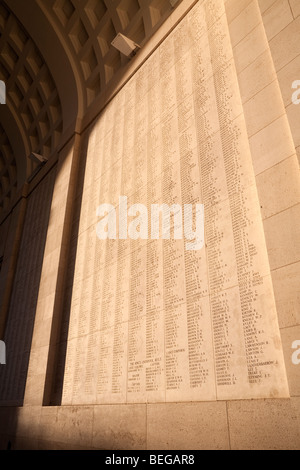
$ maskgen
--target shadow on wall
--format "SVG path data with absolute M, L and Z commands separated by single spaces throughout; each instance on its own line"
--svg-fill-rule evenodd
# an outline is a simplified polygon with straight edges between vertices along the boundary
M 48 364 L 45 385 L 44 406 L 61 406 L 62 398 L 64 377 L 70 316 L 72 295 L 75 267 L 77 248 L 79 226 L 85 170 L 89 137 L 89 132 L 87 132 L 81 137 L 80 148 L 80 156 L 77 180 L 75 184 L 76 191 L 71 220 L 71 230 L 67 256 L 67 266 L 65 274 L 64 286 L 62 287 L 63 299 L 61 306 L 53 314 L 57 316 L 54 319 L 55 324 L 58 325 L 57 329 L 56 338 L 52 342 L 52 354 L 54 358 L 52 362 Z
M 13 448 L 13 439 L 17 425 L 17 419 L 18 409 L 23 403 L 28 367 L 39 287 L 45 245 L 55 177 L 55 167 L 44 178 L 28 197 L 27 209 L 13 285 L 6 327 L 3 339 L 6 347 L 6 365 L 0 365 L 0 443 L 2 449 Z
M 22 408 L 23 404 L 34 325 L 45 246 L 49 221 L 54 184 L 57 176 L 56 166 L 39 184 L 35 190 L 29 196 L 24 226 L 16 270 L 4 339 L 6 347 L 6 365 L 0 365 L 0 450 L 31 449 L 38 445 L 39 433 L 39 414 L 33 411 L 32 415 L 28 408 Z M 61 405 L 62 396 L 70 312 L 76 255 L 79 224 L 88 141 L 88 137 L 82 139 L 78 177 L 72 219 L 71 237 L 69 247 L 67 271 L 63 288 L 64 295 L 61 307 L 56 313 L 59 327 L 54 350 L 55 359 L 51 368 L 47 369 L 46 386 L 51 389 L 46 405 Z

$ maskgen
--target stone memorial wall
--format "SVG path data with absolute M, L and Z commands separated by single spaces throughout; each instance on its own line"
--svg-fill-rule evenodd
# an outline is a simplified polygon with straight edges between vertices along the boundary
M 85 133 L 88 145 L 71 305 L 63 389 L 62 405 L 228 400 L 233 399 L 288 397 L 288 390 L 269 264 L 252 161 L 225 10 L 222 2 L 204 1 L 197 4 L 141 67 L 110 103 L 105 111 Z M 120 196 L 127 196 L 128 207 L 140 203 L 147 208 L 149 216 L 153 204 L 204 205 L 204 246 L 197 250 L 186 250 L 186 239 L 175 239 L 172 229 L 170 239 L 151 239 L 150 222 L 148 229 L 148 239 L 119 237 L 125 222 L 120 216 L 116 239 L 100 240 L 97 235 L 97 208 L 102 204 L 112 204 L 116 215 L 125 213 L 120 207 Z M 134 218 L 128 215 L 127 224 Z

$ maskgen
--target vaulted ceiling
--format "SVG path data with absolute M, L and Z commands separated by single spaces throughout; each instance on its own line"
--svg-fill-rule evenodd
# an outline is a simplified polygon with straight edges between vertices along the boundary
M 17 191 L 34 170 L 34 164 L 28 157 L 32 151 L 49 157 L 55 152 L 62 140 L 62 136 L 75 125 L 77 119 L 83 117 L 86 112 L 105 91 L 112 79 L 121 75 L 130 60 L 111 45 L 112 41 L 120 32 L 143 47 L 172 11 L 173 5 L 181 3 L 171 0 L 0 0 L 0 79 L 6 83 L 6 105 L 0 105 L 0 214 L 9 208 Z

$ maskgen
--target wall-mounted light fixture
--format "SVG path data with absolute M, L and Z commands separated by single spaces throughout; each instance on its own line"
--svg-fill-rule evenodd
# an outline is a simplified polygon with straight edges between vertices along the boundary
M 140 49 L 140 46 L 132 40 L 120 33 L 118 33 L 118 34 L 112 42 L 112 46 L 114 47 L 127 57 L 131 57 L 135 55 L 137 50 Z
M 41 164 L 43 164 L 47 162 L 48 160 L 49 159 L 39 154 L 35 153 L 32 152 L 29 157 L 30 159 L 36 163 Z
M 32 152 L 29 156 L 29 157 L 33 162 L 37 164 L 37 165 L 30 176 L 28 177 L 27 182 L 30 183 L 48 161 L 48 158 L 36 153 Z

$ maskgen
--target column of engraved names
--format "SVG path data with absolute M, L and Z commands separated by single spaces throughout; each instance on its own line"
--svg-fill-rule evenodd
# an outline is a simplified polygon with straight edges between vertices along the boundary
M 185 285 L 183 275 L 184 269 L 183 240 L 175 240 L 173 236 L 169 240 L 163 240 L 163 267 L 164 289 L 165 331 L 165 351 L 166 397 L 167 401 L 179 397 L 184 400 L 183 394 L 188 378 L 187 362 L 188 358 L 185 292 Z M 174 204 L 181 204 L 180 172 L 177 107 L 176 92 L 176 82 L 174 58 L 174 37 L 170 36 L 169 40 L 165 42 L 161 48 L 160 65 L 161 108 L 162 150 L 162 163 L 163 167 L 162 184 L 162 200 L 170 207 Z M 166 211 L 162 218 L 170 216 Z M 174 223 L 170 222 L 171 228 Z
M 239 153 L 239 147 L 241 132 L 237 120 L 234 122 L 232 116 L 231 103 L 228 97 L 228 90 L 226 82 L 226 73 L 229 69 L 220 63 L 219 44 L 222 40 L 222 35 L 220 31 L 218 38 L 215 34 L 215 39 L 211 46 L 212 52 L 216 58 L 214 64 L 219 67 L 215 74 L 215 86 L 218 91 L 217 98 L 220 120 L 222 144 L 231 214 L 236 258 L 241 309 L 244 335 L 248 374 L 248 380 L 250 384 L 258 384 L 270 375 L 260 368 L 260 364 L 264 365 L 268 364 L 264 354 L 264 348 L 268 343 L 265 336 L 265 332 L 260 322 L 262 316 L 258 308 L 259 287 L 263 285 L 263 278 L 260 272 L 252 270 L 258 255 L 258 245 L 250 238 L 251 228 L 255 222 L 251 217 L 251 204 L 258 203 L 247 191 L 246 184 L 250 185 L 245 176 L 247 171 L 246 157 L 250 159 L 250 152 Z M 271 360 L 269 364 L 275 363 Z
M 115 289 L 117 273 L 117 253 L 118 241 L 113 239 L 108 239 L 100 242 L 105 246 L 105 255 L 102 273 L 102 289 L 100 319 L 99 347 L 98 352 L 99 358 L 98 362 L 97 391 L 97 401 L 102 402 L 111 402 L 112 373 L 113 348 L 114 338 L 115 306 L 116 297 L 115 294 Z M 104 157 L 101 181 L 102 189 L 100 199 L 100 204 L 105 203 L 110 203 L 115 207 L 117 199 L 118 185 L 120 178 L 121 168 L 114 152 L 115 137 L 119 137 L 119 132 L 116 127 L 115 122 L 123 111 L 117 105 L 114 100 L 108 109 L 108 115 L 105 120 L 107 124 L 104 141 L 106 152 Z
M 189 361 L 189 384 L 191 389 L 197 391 L 195 397 L 200 398 L 199 391 L 202 399 L 214 398 L 214 370 L 212 360 L 212 343 L 208 291 L 207 273 L 205 248 L 188 251 L 185 246 L 184 255 L 186 292 L 188 339 Z M 178 107 L 178 123 L 181 173 L 181 192 L 182 208 L 186 204 L 193 206 L 193 224 L 191 229 L 195 231 L 195 216 L 196 204 L 202 203 L 196 129 L 193 91 L 192 74 L 192 65 L 194 58 L 191 53 L 190 44 L 184 38 L 186 27 L 185 23 L 183 31 L 178 30 L 175 51 L 175 55 L 180 58 L 176 63 L 176 87 Z M 185 243 L 187 242 L 185 233 Z
M 89 215 L 94 204 L 94 198 L 91 198 L 89 190 L 84 190 L 83 197 L 77 255 L 76 263 L 74 284 L 71 309 L 71 320 L 72 324 L 70 330 L 72 336 L 77 329 L 76 338 L 75 357 L 72 357 L 74 353 L 70 348 L 70 359 L 74 361 L 73 392 L 72 401 L 75 403 L 80 403 L 86 399 L 86 394 L 90 392 L 90 387 L 92 384 L 92 376 L 91 372 L 93 351 L 90 340 L 89 329 L 92 297 L 93 281 L 92 272 L 93 270 L 96 240 L 94 228 L 90 226 L 93 220 Z
M 130 266 L 130 259 L 129 252 L 130 244 L 123 233 L 124 227 L 126 230 L 127 218 L 127 213 L 118 206 L 119 216 L 118 232 L 117 255 L 117 274 L 115 290 L 115 310 L 113 340 L 112 377 L 111 392 L 112 390 L 112 402 L 118 402 L 125 403 L 127 391 L 127 350 L 128 328 L 129 292 L 129 288 L 130 282 L 129 278 Z M 132 152 L 133 152 L 130 134 L 130 130 L 134 124 L 134 104 L 131 92 L 125 95 L 125 90 L 122 91 L 124 102 L 124 109 L 123 116 L 126 116 L 124 123 L 120 128 L 123 134 L 119 138 L 122 145 L 122 151 L 121 155 L 122 163 L 121 181 L 120 188 L 120 195 L 126 195 L 128 190 L 125 185 L 130 179 L 130 173 L 132 170 L 133 159 Z
M 125 190 L 124 195 L 127 196 L 132 194 L 134 186 L 135 170 L 135 152 L 134 148 L 135 144 L 135 122 L 136 92 L 135 81 L 132 79 L 126 87 L 127 96 L 126 97 L 126 111 L 128 112 L 129 120 L 125 122 L 124 133 L 124 138 L 129 148 L 128 152 L 124 149 L 125 153 L 123 158 L 125 158 L 123 167 L 124 177 L 124 186 Z M 128 328 L 128 348 L 127 379 L 126 383 L 127 387 L 127 400 L 130 401 L 130 395 L 135 391 L 134 378 L 136 369 L 135 364 L 135 355 L 137 352 L 137 337 L 135 331 L 135 325 L 136 317 L 132 309 L 132 299 L 134 299 L 134 294 L 135 280 L 133 275 L 134 269 L 134 258 L 132 257 L 131 248 L 132 247 L 131 240 L 129 240 L 130 250 L 130 261 L 129 266 L 130 270 L 129 283 L 129 295 Z
M 227 294 L 225 290 L 228 274 L 224 262 L 222 250 L 225 240 L 225 236 L 220 223 L 222 210 L 221 201 L 227 196 L 222 183 L 225 181 L 224 169 L 220 162 L 222 149 L 218 132 L 218 116 L 216 106 L 215 90 L 213 85 L 211 61 L 209 50 L 208 33 L 204 15 L 193 20 L 193 54 L 194 58 L 193 67 L 194 99 L 195 112 L 197 123 L 197 135 L 199 154 L 199 161 L 203 199 L 205 210 L 205 236 L 207 247 L 207 255 L 210 296 L 210 305 L 212 320 L 214 345 L 216 380 L 218 384 L 232 384 L 233 378 L 230 369 L 230 360 L 233 353 L 233 348 L 228 336 L 228 324 L 231 319 L 229 309 Z M 199 20 L 199 25 L 195 24 Z
M 103 280 L 100 319 L 100 328 L 98 357 L 99 357 L 98 367 L 97 388 L 97 394 L 102 402 L 110 398 L 111 387 L 112 365 L 114 333 L 115 297 L 115 290 L 117 270 L 117 240 L 106 240 L 106 259 L 103 271 Z
M 70 319 L 68 327 L 68 339 L 66 363 L 66 367 L 64 376 L 63 397 L 63 403 L 68 404 L 75 402 L 80 403 L 85 397 L 86 391 L 89 395 L 92 382 L 91 365 L 91 361 L 89 361 L 89 354 L 91 350 L 88 345 L 88 339 L 91 301 L 92 297 L 92 287 L 91 277 L 93 272 L 96 240 L 95 231 L 91 228 L 95 215 L 93 208 L 95 201 L 95 197 L 90 197 L 92 187 L 94 182 L 90 178 L 94 161 L 93 156 L 95 149 L 95 143 L 96 131 L 88 129 L 82 139 L 82 150 L 86 148 L 87 155 L 81 161 L 83 184 L 83 192 L 78 193 L 76 205 L 78 211 L 77 215 L 79 220 L 78 235 L 77 234 L 75 218 L 75 230 L 73 235 L 76 239 L 76 249 L 74 253 L 76 257 L 74 276 L 72 280 L 72 296 L 70 300 Z
M 101 172 L 98 158 L 102 162 L 101 155 L 95 151 L 103 136 L 103 125 L 98 122 L 96 127 L 87 131 L 88 144 L 80 218 L 79 234 L 76 258 L 74 284 L 72 296 L 71 315 L 69 333 L 69 338 L 67 364 L 73 361 L 74 376 L 73 381 L 73 403 L 89 403 L 94 401 L 96 393 L 95 376 L 97 374 L 98 356 L 97 352 L 98 346 L 97 336 L 99 329 L 98 321 L 100 310 L 98 291 L 99 260 L 98 243 L 95 227 L 96 223 L 95 218 L 100 189 L 99 182 Z M 77 331 L 76 346 L 72 338 L 76 327 Z
M 161 239 L 155 241 L 151 237 L 152 224 L 149 230 L 150 239 L 147 243 L 146 286 L 146 389 L 147 397 L 152 400 L 165 401 L 164 366 L 164 325 L 163 302 L 163 244 Z M 148 67 L 148 136 L 147 159 L 147 174 L 148 178 L 147 191 L 147 207 L 150 221 L 151 208 L 151 204 L 161 204 L 161 184 L 162 162 L 161 156 L 160 99 L 159 76 L 159 50 L 157 50 L 149 60 Z
M 146 241 L 139 238 L 136 240 L 130 239 L 130 268 L 130 304 L 129 313 L 128 360 L 127 397 L 128 401 L 136 401 L 143 400 L 145 396 L 145 354 L 146 320 L 146 272 L 145 268 L 146 260 Z M 134 178 L 131 190 L 131 195 L 128 201 L 129 205 L 136 204 L 145 204 L 147 177 L 147 159 L 146 155 L 147 145 L 147 114 L 145 113 L 147 96 L 144 95 L 147 88 L 147 75 L 144 66 L 137 73 L 135 77 L 135 113 L 134 134 Z
M 96 245 L 94 253 L 93 280 L 93 286 L 90 310 L 89 337 L 88 348 L 89 363 L 86 368 L 89 372 L 89 378 L 85 377 L 86 384 L 92 383 L 90 386 L 93 397 L 93 402 L 98 401 L 103 402 L 103 397 L 102 390 L 99 386 L 99 382 L 102 382 L 102 359 L 103 341 L 101 328 L 103 328 L 103 320 L 102 311 L 106 308 L 104 291 L 105 285 L 104 281 L 105 275 L 106 249 L 107 247 L 106 240 L 98 240 L 95 224 L 93 227 L 93 236 L 96 241 Z M 108 202 L 109 192 L 109 165 L 110 167 L 108 132 L 110 128 L 110 113 L 101 116 L 97 123 L 97 135 L 95 148 L 89 152 L 89 160 L 93 160 L 91 179 L 94 183 L 91 188 L 92 193 L 96 195 L 96 201 L 91 216 L 94 221 L 96 214 L 96 209 L 101 203 Z
M 103 265 L 105 258 L 103 253 L 105 248 L 103 242 L 97 239 L 94 223 L 91 228 L 90 237 L 88 241 L 89 249 L 93 247 L 93 258 L 89 275 L 92 276 L 92 288 L 89 309 L 87 357 L 85 369 L 84 385 L 85 389 L 85 399 L 87 403 L 95 402 L 96 398 L 96 387 L 95 378 L 98 374 L 99 338 L 101 307 L 103 280 Z M 88 135 L 88 152 L 85 173 L 85 191 L 90 188 L 89 194 L 91 194 L 92 210 L 87 214 L 88 223 L 93 221 L 96 214 L 96 207 L 101 201 L 101 191 L 104 191 L 101 187 L 101 178 L 104 160 L 103 147 L 103 142 L 105 135 L 105 119 L 103 116 L 97 123 Z

